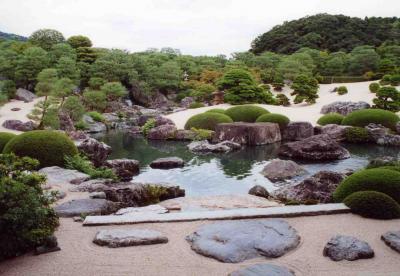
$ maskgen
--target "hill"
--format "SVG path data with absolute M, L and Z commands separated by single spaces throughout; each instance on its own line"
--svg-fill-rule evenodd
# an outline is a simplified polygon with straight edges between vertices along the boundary
M 25 41 L 29 38 L 22 36 L 18 35 L 9 33 L 5 33 L 0 31 L 0 40 L 3 39 L 8 40 L 12 40 Z

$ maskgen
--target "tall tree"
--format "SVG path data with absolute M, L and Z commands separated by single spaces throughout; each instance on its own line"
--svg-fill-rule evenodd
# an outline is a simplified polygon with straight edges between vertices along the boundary
M 52 46 L 59 43 L 64 43 L 65 39 L 62 33 L 56 30 L 50 29 L 41 29 L 36 31 L 30 35 L 29 40 L 31 43 L 42 48 L 46 50 L 51 50 Z

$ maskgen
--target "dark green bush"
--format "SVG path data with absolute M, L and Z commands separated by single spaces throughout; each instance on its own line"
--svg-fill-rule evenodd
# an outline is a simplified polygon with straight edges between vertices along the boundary
M 266 122 L 277 123 L 279 126 L 281 130 L 285 129 L 288 124 L 289 124 L 290 120 L 289 118 L 283 115 L 274 113 L 270 113 L 262 115 L 261 116 L 257 118 L 256 122 Z
M 225 110 L 223 109 L 218 108 L 214 108 L 214 109 L 207 110 L 206 112 L 216 113 L 225 114 Z
M 341 86 L 337 88 L 337 92 L 339 95 L 343 95 L 348 93 L 348 90 L 346 86 Z
M 359 127 L 350 127 L 345 130 L 345 141 L 351 143 L 366 143 L 370 142 L 370 138 L 368 132 L 365 128 Z
M 390 84 L 393 86 L 398 86 L 400 83 L 400 74 L 394 74 L 396 75 L 392 75 L 390 79 Z
M 229 123 L 233 122 L 231 118 L 226 115 L 217 113 L 209 112 L 204 112 L 206 113 L 198 114 L 193 116 L 187 121 L 185 125 L 185 129 L 189 130 L 193 128 L 200 129 L 215 130 L 216 126 L 221 123 Z
M 371 123 L 380 124 L 391 129 L 395 130 L 396 123 L 400 120 L 396 114 L 392 112 L 380 109 L 365 109 L 361 110 L 358 110 L 351 113 L 344 118 L 341 125 L 348 125 L 353 126 L 364 127 Z
M 338 113 L 329 113 L 320 117 L 317 122 L 319 125 L 324 126 L 329 124 L 333 124 L 340 125 L 342 121 L 344 118 L 344 116 Z
M 255 122 L 261 115 L 269 113 L 270 112 L 261 107 L 252 105 L 238 105 L 240 106 L 235 106 L 230 108 L 225 111 L 225 114 L 231 118 L 235 122 Z
M 277 105 L 286 106 L 290 106 L 290 101 L 288 97 L 284 94 L 281 93 L 276 95 L 276 103 Z
M 365 191 L 369 190 L 374 191 L 381 192 L 393 198 L 395 201 L 400 202 L 400 173 L 392 170 L 380 168 L 375 168 L 373 169 L 365 169 L 357 172 L 353 174 L 348 177 L 338 186 L 333 194 L 334 200 L 338 202 L 342 202 L 346 197 L 355 192 L 361 191 Z
M 360 215 L 364 217 L 378 219 L 391 219 L 400 218 L 400 205 L 394 200 L 389 196 L 383 193 L 374 191 L 359 191 L 361 192 L 356 192 L 350 195 L 343 200 L 344 204 L 350 208 L 352 212 Z
M 17 136 L 16 134 L 5 132 L 0 132 L 0 152 L 2 152 L 6 144 L 12 139 Z
M 373 82 L 375 83 L 371 83 L 369 86 L 369 89 L 371 93 L 376 93 L 378 91 L 380 87 L 379 83 Z
M 380 81 L 379 80 L 380 85 L 387 85 L 391 83 L 391 78 L 392 76 L 388 74 L 384 75 Z
M 400 93 L 395 87 L 391 86 L 386 86 L 379 88 L 379 89 L 376 93 L 376 98 L 373 99 L 374 107 L 374 108 L 378 108 L 394 112 L 396 112 L 400 111 Z
M 8 142 L 4 148 L 3 153 L 13 153 L 21 157 L 26 156 L 37 159 L 40 163 L 40 167 L 57 166 L 63 167 L 65 165 L 64 156 L 75 156 L 78 152 L 76 147 L 69 137 L 62 133 L 56 131 L 40 130 L 23 133 L 17 136 Z
M 194 102 L 190 104 L 189 108 L 191 109 L 200 108 L 206 106 L 202 103 L 198 102 Z

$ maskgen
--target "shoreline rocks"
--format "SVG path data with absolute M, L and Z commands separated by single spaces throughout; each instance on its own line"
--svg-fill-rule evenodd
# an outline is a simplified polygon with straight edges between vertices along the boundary
M 215 144 L 211 144 L 206 140 L 202 140 L 204 141 L 194 141 L 189 144 L 187 146 L 190 151 L 197 153 L 207 154 L 210 153 L 226 153 L 231 151 L 240 149 L 241 145 L 237 143 L 229 141 L 225 141 Z
M 104 143 L 100 142 L 93 138 L 87 138 L 87 139 L 80 141 L 75 141 L 75 143 L 78 149 L 84 153 L 93 163 L 96 167 L 101 166 L 111 153 L 112 152 L 112 148 Z
M 305 173 L 305 169 L 293 161 L 289 160 L 273 159 L 272 161 L 265 166 L 261 172 L 261 174 L 262 174 L 272 182 L 277 182 L 286 180 Z
M 312 124 L 308 122 L 304 122 L 301 121 L 297 122 L 290 122 L 285 128 L 282 132 L 282 140 L 289 141 L 296 141 L 304 139 L 310 137 L 314 135 L 314 128 Z
M 184 166 L 184 162 L 183 159 L 176 157 L 168 157 L 164 158 L 159 158 L 155 160 L 150 163 L 150 167 L 154 169 L 165 169 L 180 168 Z
M 132 180 L 133 176 L 138 175 L 140 170 L 139 165 L 139 161 L 131 159 L 115 159 L 113 160 L 109 160 L 105 161 L 104 165 L 109 168 L 111 168 L 116 175 L 122 180 L 120 181 L 128 181 Z
M 333 113 L 338 113 L 344 116 L 345 116 L 354 111 L 363 109 L 367 109 L 371 107 L 368 103 L 362 101 L 356 102 L 346 101 L 337 101 L 330 104 L 326 105 L 323 106 L 320 113 L 322 114 Z
M 264 187 L 260 185 L 256 185 L 250 189 L 248 193 L 248 194 L 268 199 L 270 195 L 267 189 Z

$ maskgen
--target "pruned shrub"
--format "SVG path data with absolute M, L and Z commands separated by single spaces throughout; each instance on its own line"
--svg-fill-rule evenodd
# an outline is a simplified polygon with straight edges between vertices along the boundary
M 400 74 L 394 74 L 396 75 L 392 75 L 390 79 L 390 84 L 393 86 L 398 86 L 400 83 Z
M 324 126 L 330 124 L 334 124 L 339 125 L 341 124 L 343 119 L 344 119 L 344 116 L 338 113 L 329 113 L 320 117 L 317 122 L 319 125 Z
M 290 121 L 291 120 L 287 117 L 283 115 L 274 113 L 270 113 L 262 115 L 261 116 L 257 118 L 256 122 L 266 122 L 277 123 L 279 126 L 281 130 L 285 129 L 289 123 Z
M 225 111 L 225 114 L 231 118 L 235 122 L 255 122 L 261 115 L 269 113 L 269 111 L 261 107 L 252 105 L 238 105 L 240 106 L 235 106 L 230 108 Z
M 223 109 L 218 108 L 214 108 L 206 111 L 208 114 L 208 112 L 215 113 L 225 114 L 225 110 Z
M 370 142 L 370 139 L 368 131 L 364 128 L 360 127 L 351 127 L 346 129 L 344 134 L 345 140 L 346 142 L 353 143 L 366 143 Z
M 350 208 L 352 212 L 360 215 L 364 217 L 378 219 L 391 219 L 400 218 L 400 205 L 394 200 L 389 196 L 383 193 L 374 191 L 359 191 L 361 192 L 356 192 L 350 195 L 343 200 L 344 204 Z
M 189 107 L 191 109 L 200 108 L 206 106 L 202 103 L 198 102 L 194 102 L 190 104 Z
M 391 129 L 395 130 L 396 123 L 400 120 L 398 116 L 392 112 L 380 109 L 365 109 L 361 110 L 358 110 L 351 113 L 346 116 L 342 121 L 342 125 L 347 125 L 360 127 L 364 127 L 371 123 L 380 124 Z
M 12 139 L 17 136 L 16 134 L 5 132 L 0 132 L 0 152 L 2 152 L 6 144 Z
M 185 129 L 189 130 L 193 128 L 200 129 L 215 130 L 216 126 L 221 123 L 230 123 L 234 121 L 228 116 L 223 114 L 222 114 L 210 112 L 204 112 L 206 113 L 198 114 L 193 116 L 187 121 L 185 125 Z
M 395 171 L 381 168 L 375 168 L 373 169 L 365 169 L 357 172 L 353 174 L 348 177 L 338 186 L 333 194 L 334 200 L 338 202 L 342 202 L 346 197 L 353 193 L 360 191 L 375 191 L 384 193 L 393 198 L 395 201 L 400 202 L 400 173 Z
M 336 92 L 340 95 L 343 95 L 348 93 L 348 90 L 346 86 L 339 86 L 336 91 L 338 91 Z
M 386 74 L 386 76 L 385 74 L 379 82 L 380 85 L 387 85 L 391 83 L 391 78 L 392 76 L 388 74 Z
M 376 93 L 376 98 L 373 99 L 374 107 L 395 112 L 396 112 L 400 111 L 400 93 L 395 87 L 391 86 L 386 86 L 379 88 L 379 89 Z
M 3 153 L 13 153 L 18 156 L 22 157 L 27 156 L 36 159 L 40 162 L 40 167 L 57 166 L 63 167 L 65 164 L 65 156 L 75 156 L 78 152 L 76 147 L 69 137 L 62 133 L 56 131 L 42 130 L 38 130 L 36 131 L 32 131 L 21 134 L 15 137 L 8 142 L 4 148 Z
M 371 93 L 375 93 L 379 90 L 380 86 L 379 83 L 374 82 L 369 85 L 369 89 Z
M 89 115 L 94 121 L 99 122 L 104 122 L 105 120 L 104 116 L 100 113 L 96 111 L 90 111 L 92 112 L 88 112 L 87 115 Z
M 276 103 L 277 105 L 286 106 L 290 106 L 290 101 L 288 97 L 284 94 L 281 93 L 276 95 Z

